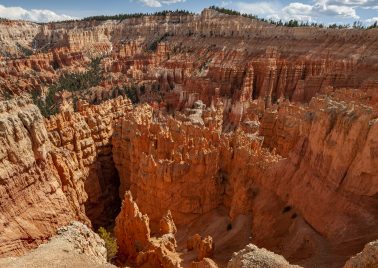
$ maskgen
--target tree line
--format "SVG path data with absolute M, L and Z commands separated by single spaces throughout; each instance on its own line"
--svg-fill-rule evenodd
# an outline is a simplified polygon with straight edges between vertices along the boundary
M 99 21 L 110 20 L 122 20 L 132 18 L 139 18 L 145 16 L 164 16 L 164 17 L 168 15 L 190 15 L 195 14 L 186 10 L 178 10 L 178 9 L 174 11 L 166 10 L 160 11 L 153 13 L 134 13 L 126 14 L 108 15 L 92 16 L 81 19 L 84 21 L 90 21 L 95 20 Z
M 368 26 L 363 25 L 362 21 L 354 21 L 353 25 L 347 24 L 336 24 L 326 25 L 321 23 L 307 22 L 291 19 L 293 20 L 286 21 L 278 20 L 280 21 L 269 19 L 261 18 L 255 15 L 243 13 L 243 14 L 237 11 L 220 7 L 214 6 L 210 6 L 209 8 L 217 11 L 224 14 L 231 15 L 241 16 L 252 19 L 272 24 L 277 26 L 294 27 L 313 27 L 322 28 L 339 29 L 348 28 L 363 29 L 367 29 L 378 28 L 378 21 L 374 22 L 372 25 Z

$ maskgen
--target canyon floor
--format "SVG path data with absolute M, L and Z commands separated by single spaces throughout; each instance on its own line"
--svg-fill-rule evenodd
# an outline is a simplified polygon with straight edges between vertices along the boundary
M 82 20 L 40 24 L 24 21 L 0 20 L 0 238 L 0 267 L 287 267 L 378 267 L 378 29 L 338 29 L 278 26 L 243 16 L 223 14 L 213 9 L 204 9 L 200 15 L 178 12 L 131 17 L 121 20 Z M 106 254 L 108 244 L 95 233 L 103 226 L 118 243 L 118 253 L 111 258 Z

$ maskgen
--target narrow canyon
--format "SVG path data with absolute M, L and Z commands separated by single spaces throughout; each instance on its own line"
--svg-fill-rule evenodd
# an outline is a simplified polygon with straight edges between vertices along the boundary
M 178 11 L 113 20 L 92 19 L 41 24 L 26 21 L 0 20 L 0 267 L 44 267 L 31 261 L 54 254 L 77 260 L 66 267 L 230 267 L 378 267 L 378 29 L 335 29 L 311 27 L 285 27 L 238 15 L 228 15 L 211 8 L 195 14 Z M 116 238 L 118 252 L 111 265 L 107 260 L 103 242 L 94 232 L 103 226 Z

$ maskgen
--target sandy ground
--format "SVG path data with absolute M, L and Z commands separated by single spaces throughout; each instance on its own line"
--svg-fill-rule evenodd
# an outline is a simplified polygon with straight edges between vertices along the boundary
M 231 258 L 233 253 L 241 249 L 251 241 L 251 221 L 250 223 L 251 216 L 244 215 L 240 215 L 233 221 L 227 216 L 227 210 L 223 208 L 218 208 L 196 219 L 193 223 L 183 226 L 178 226 L 178 232 L 176 236 L 178 247 L 178 251 L 182 252 L 181 256 L 183 259 L 183 266 L 187 268 L 196 257 L 196 252 L 194 251 L 187 252 L 186 247 L 186 242 L 188 238 L 197 233 L 203 236 L 209 235 L 212 236 L 215 242 L 215 252 L 212 259 L 221 267 L 226 267 L 228 262 Z M 227 231 L 227 226 L 231 223 L 233 228 Z

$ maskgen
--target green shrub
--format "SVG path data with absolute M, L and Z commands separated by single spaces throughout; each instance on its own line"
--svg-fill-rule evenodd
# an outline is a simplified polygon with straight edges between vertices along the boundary
M 378 21 L 375 21 L 373 24 L 368 27 L 368 29 L 378 28 Z
M 100 227 L 98 230 L 98 233 L 101 238 L 105 241 L 105 246 L 107 250 L 107 260 L 110 261 L 117 255 L 118 250 L 118 246 L 116 240 L 112 235 L 111 233 L 107 231 L 104 227 Z
M 11 92 L 7 90 L 5 90 L 2 94 L 4 99 L 7 100 L 13 99 L 12 98 L 13 96 Z
M 27 56 L 27 57 L 32 55 L 33 53 L 34 52 L 30 49 L 22 46 L 21 44 L 17 43 L 16 44 L 16 45 L 20 52 L 25 56 Z
M 157 47 L 159 43 L 164 41 L 168 39 L 167 38 L 172 34 L 166 33 L 164 33 L 164 34 L 153 41 L 147 48 L 148 51 L 152 51 L 152 52 L 156 51 Z
M 88 17 L 81 19 L 84 21 L 91 21 L 96 20 L 94 21 L 114 20 L 121 20 L 133 18 L 140 18 L 146 16 L 162 16 L 166 17 L 168 15 L 191 15 L 194 13 L 184 10 L 177 10 L 173 11 L 169 10 L 158 11 L 160 12 L 150 13 L 134 13 L 128 14 L 108 15 L 104 15 Z
M 131 101 L 134 105 L 135 104 L 139 103 L 140 99 L 139 101 L 137 86 L 135 85 L 129 85 L 131 86 L 126 86 L 119 88 L 113 88 L 113 92 L 114 92 L 113 96 L 112 97 L 114 98 L 119 95 L 123 96 L 127 96 Z M 143 90 L 145 90 L 145 88 L 143 85 Z M 116 91 L 117 93 L 116 95 L 115 93 Z
M 96 58 L 90 63 L 89 70 L 84 72 L 78 73 L 66 73 L 61 76 L 57 82 L 49 87 L 47 94 L 44 100 L 42 98 L 39 92 L 36 91 L 32 92 L 32 98 L 34 102 L 39 108 L 43 116 L 48 117 L 55 114 L 59 112 L 58 106 L 55 99 L 56 94 L 62 90 L 66 90 L 71 92 L 75 92 L 80 91 L 96 86 L 101 82 L 103 78 L 100 66 L 101 58 Z M 73 101 L 77 101 L 77 99 Z

